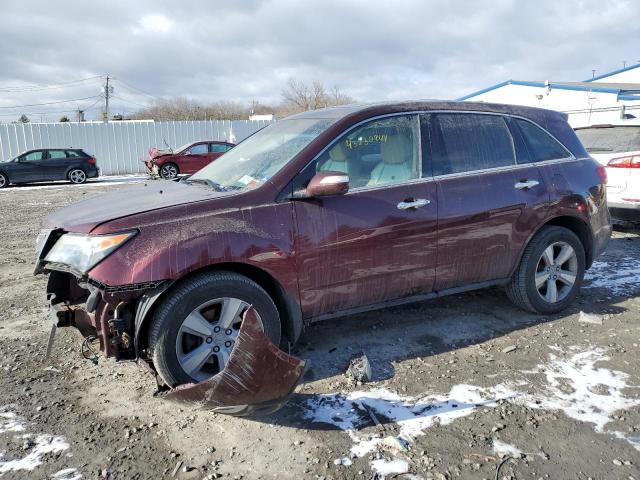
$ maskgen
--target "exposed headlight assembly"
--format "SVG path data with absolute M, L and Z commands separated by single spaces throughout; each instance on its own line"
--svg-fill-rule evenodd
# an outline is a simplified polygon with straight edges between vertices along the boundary
M 90 235 L 70 233 L 66 233 L 59 238 L 45 257 L 45 262 L 65 264 L 84 274 L 109 255 L 125 243 L 137 233 L 136 231 L 129 231 L 120 233 L 104 235 Z

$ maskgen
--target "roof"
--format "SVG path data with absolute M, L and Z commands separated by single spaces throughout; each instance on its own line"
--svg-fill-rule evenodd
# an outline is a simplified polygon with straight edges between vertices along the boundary
M 509 85 L 514 85 L 536 87 L 543 88 L 548 86 L 553 89 L 581 91 L 589 91 L 616 94 L 620 100 L 636 100 L 640 101 L 640 84 L 616 83 L 568 82 L 530 81 L 508 80 L 497 84 L 477 91 L 459 98 L 458 100 L 461 101 L 469 99 L 490 91 Z
M 640 67 L 640 63 L 632 65 L 631 65 L 627 67 L 609 72 L 589 79 L 584 80 L 584 82 L 592 82 L 611 76 L 631 70 L 635 69 Z
M 540 118 L 544 116 L 560 116 L 565 117 L 565 115 L 555 111 L 533 107 L 482 102 L 464 102 L 456 100 L 418 100 L 414 101 L 385 102 L 366 104 L 354 104 L 307 111 L 288 117 L 288 119 L 319 119 L 323 118 L 339 120 L 349 117 L 353 119 L 362 118 L 362 119 L 380 115 L 407 112 L 441 110 L 490 112 L 511 114 L 533 119 Z

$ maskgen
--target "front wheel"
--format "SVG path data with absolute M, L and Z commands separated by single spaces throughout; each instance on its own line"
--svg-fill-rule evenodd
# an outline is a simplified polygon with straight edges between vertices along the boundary
M 183 384 L 204 381 L 216 374 L 224 368 L 233 348 L 246 310 L 252 305 L 266 335 L 277 346 L 280 341 L 280 321 L 278 311 L 272 299 L 258 284 L 243 276 L 230 272 L 211 272 L 198 275 L 184 282 L 162 300 L 153 317 L 149 332 L 149 345 L 153 362 L 162 379 L 171 387 Z
M 71 183 L 76 184 L 82 184 L 86 182 L 87 178 L 87 176 L 85 172 L 81 169 L 72 169 L 68 174 L 68 178 Z
M 160 169 L 160 176 L 164 179 L 168 180 L 176 178 L 180 172 L 176 164 L 170 163 L 165 163 Z
M 547 314 L 557 313 L 567 307 L 574 300 L 578 293 L 583 280 L 585 269 L 585 251 L 582 242 L 571 230 L 557 226 L 546 226 L 541 229 L 528 244 L 522 257 L 521 261 L 506 290 L 509 297 L 513 303 L 523 309 L 538 313 Z

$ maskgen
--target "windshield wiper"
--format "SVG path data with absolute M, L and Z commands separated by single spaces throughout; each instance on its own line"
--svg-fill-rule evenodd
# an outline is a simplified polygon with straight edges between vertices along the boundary
M 187 178 L 189 179 L 185 179 L 186 183 L 199 183 L 207 185 L 214 189 L 214 190 L 219 192 L 223 192 L 228 191 L 223 186 L 209 179 L 199 179 Z

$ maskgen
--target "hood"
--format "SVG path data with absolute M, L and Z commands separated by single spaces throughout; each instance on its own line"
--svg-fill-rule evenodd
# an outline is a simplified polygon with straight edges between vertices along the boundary
M 47 216 L 43 223 L 44 228 L 55 229 L 61 228 L 66 231 L 80 233 L 88 233 L 101 224 L 115 219 L 162 208 L 206 200 L 228 195 L 224 192 L 217 192 L 204 185 L 193 184 L 171 181 L 153 181 L 140 186 L 98 195 L 76 203 L 55 212 Z
M 171 155 L 174 153 L 172 149 L 168 148 L 169 149 L 159 149 L 155 147 L 151 147 L 148 152 L 151 159 L 154 159 L 162 156 Z

